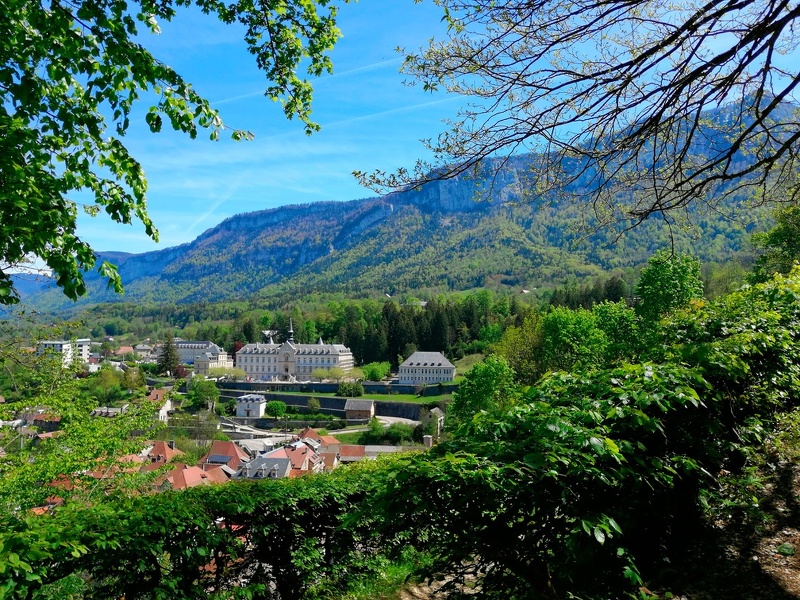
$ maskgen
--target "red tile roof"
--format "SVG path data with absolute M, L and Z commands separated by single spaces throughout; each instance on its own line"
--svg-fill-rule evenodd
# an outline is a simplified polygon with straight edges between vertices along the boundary
M 210 451 L 199 460 L 198 464 L 201 466 L 205 465 L 209 469 L 218 467 L 225 464 L 236 471 L 242 462 L 249 460 L 249 455 L 241 448 L 232 441 L 224 441 L 214 440 L 212 444 Z M 225 463 L 215 461 L 209 462 L 210 457 L 229 457 Z
M 354 458 L 361 458 L 365 457 L 365 446 L 361 445 L 340 445 L 339 450 L 339 456 L 343 458 L 345 457 Z
M 199 466 L 188 466 L 181 464 L 167 474 L 166 481 L 169 482 L 174 490 L 179 490 L 204 485 L 221 483 L 225 483 L 229 480 L 227 474 L 221 469 L 213 469 L 205 471 Z

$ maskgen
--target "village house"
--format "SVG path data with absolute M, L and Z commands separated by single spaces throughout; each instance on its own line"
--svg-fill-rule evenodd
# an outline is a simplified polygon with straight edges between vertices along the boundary
M 231 441 L 226 441 L 214 440 L 208 453 L 202 457 L 198 462 L 198 466 L 202 469 L 207 471 L 224 466 L 230 469 L 234 472 L 239 468 L 242 463 L 250 460 L 249 454 L 244 450 Z
M 345 404 L 345 418 L 348 420 L 369 420 L 375 416 L 375 408 L 374 401 L 370 400 L 352 399 L 348 399 Z
M 214 355 L 226 354 L 225 351 L 216 344 L 210 341 L 194 341 L 175 339 L 174 343 L 178 356 L 178 361 L 182 364 L 194 365 L 197 357 L 207 353 Z
M 264 416 L 267 402 L 266 398 L 262 395 L 258 394 L 247 394 L 238 398 L 236 404 L 236 416 L 246 418 L 260 418 Z
M 170 389 L 164 388 L 153 388 L 148 394 L 147 399 L 159 407 L 159 411 L 158 416 L 159 420 L 164 422 L 168 420 L 170 414 L 174 409 L 173 403 L 169 396 Z

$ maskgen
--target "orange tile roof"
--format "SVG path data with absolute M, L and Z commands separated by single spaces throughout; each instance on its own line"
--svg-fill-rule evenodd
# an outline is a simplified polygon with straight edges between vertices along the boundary
M 194 487 L 201 485 L 224 483 L 228 481 L 228 477 L 222 469 L 212 469 L 208 471 L 204 471 L 201 467 L 195 466 L 188 467 L 185 465 L 180 465 L 168 474 L 166 479 L 171 485 L 173 490 L 179 490 Z
M 232 441 L 224 441 L 214 440 L 208 453 L 201 458 L 198 464 L 202 465 L 206 465 L 210 468 L 221 466 L 221 464 L 208 463 L 209 458 L 213 456 L 225 456 L 230 458 L 226 464 L 231 468 L 235 470 L 239 467 L 242 462 L 249 460 L 249 456 L 245 451 Z
M 339 449 L 339 453 L 340 457 L 365 457 L 365 446 L 361 445 L 340 445 Z

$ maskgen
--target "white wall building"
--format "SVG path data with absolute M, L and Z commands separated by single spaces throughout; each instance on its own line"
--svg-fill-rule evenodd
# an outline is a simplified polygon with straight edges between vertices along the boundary
M 267 401 L 263 395 L 255 394 L 247 394 L 237 398 L 236 409 L 236 416 L 241 417 L 260 418 L 264 416 Z
M 63 367 L 67 367 L 71 365 L 74 357 L 74 350 L 73 343 L 69 341 L 59 340 L 47 340 L 38 342 L 37 354 L 41 354 L 60 355 Z
M 292 337 L 282 344 L 276 344 L 271 340 L 267 343 L 247 344 L 236 353 L 236 366 L 244 371 L 249 378 L 257 380 L 280 381 L 303 381 L 310 380 L 314 371 L 318 369 L 329 369 L 336 366 L 346 371 L 350 371 L 354 365 L 352 352 L 346 346 L 338 344 L 325 344 L 321 339 L 315 344 L 300 344 L 293 341 Z
M 440 352 L 415 352 L 404 361 L 399 367 L 398 379 L 400 384 L 421 385 L 450 382 L 454 380 L 456 373 L 456 368 Z
M 202 354 L 198 355 L 194 358 L 194 374 L 208 376 L 210 369 L 221 368 L 232 369 L 234 366 L 234 361 L 226 352 L 222 351 L 218 353 L 206 352 Z
M 83 338 L 75 340 L 75 359 L 84 364 L 89 362 L 89 360 L 91 353 L 91 340 L 88 338 Z
M 178 355 L 179 363 L 184 364 L 193 365 L 197 357 L 207 353 L 214 355 L 224 354 L 224 350 L 214 343 L 209 341 L 189 341 L 176 339 L 174 342 Z

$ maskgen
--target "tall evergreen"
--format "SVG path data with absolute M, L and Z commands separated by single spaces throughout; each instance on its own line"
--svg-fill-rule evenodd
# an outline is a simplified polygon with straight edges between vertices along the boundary
M 168 334 L 160 352 L 157 365 L 159 374 L 173 375 L 175 372 L 179 364 L 179 359 L 177 349 L 171 334 Z

